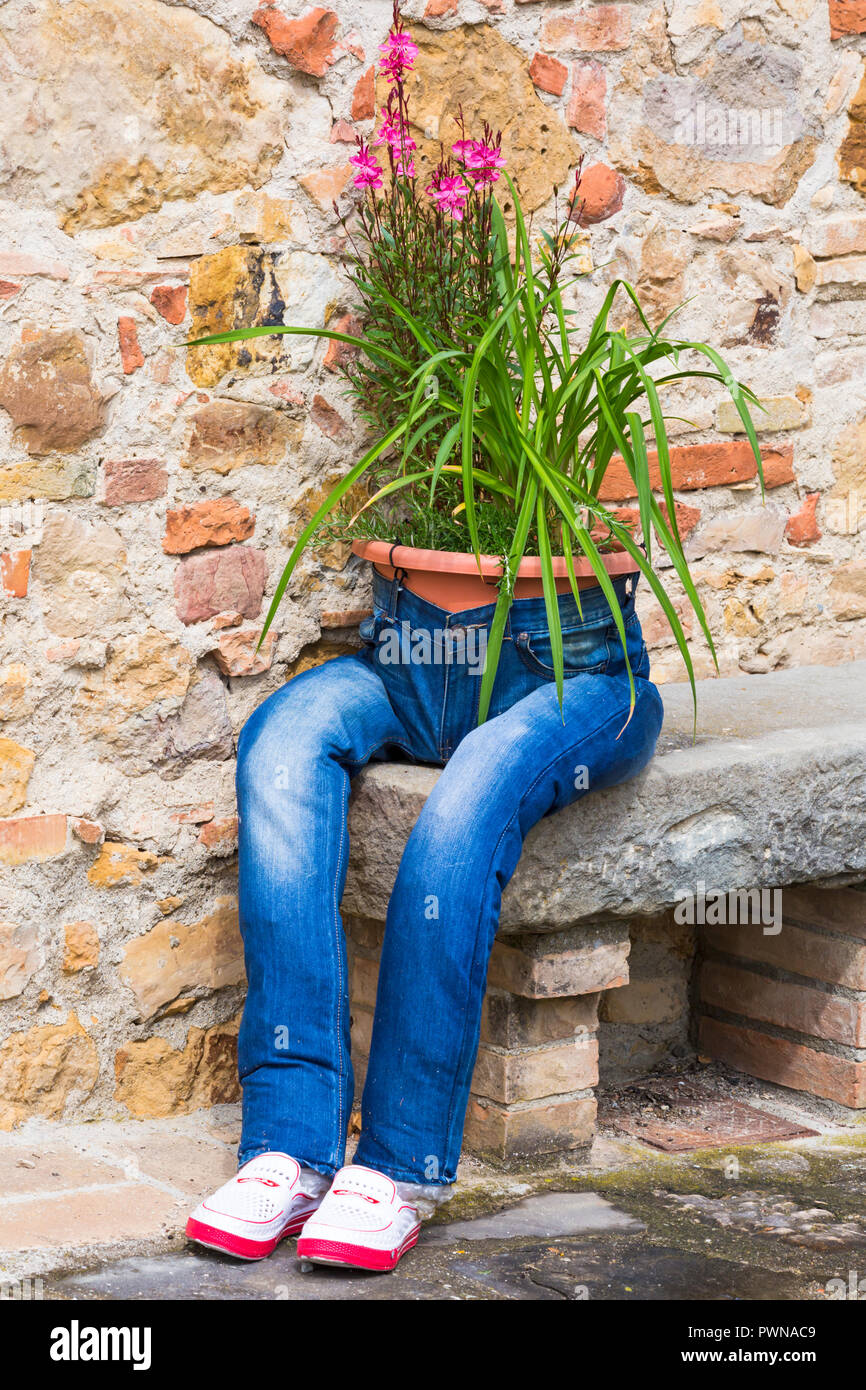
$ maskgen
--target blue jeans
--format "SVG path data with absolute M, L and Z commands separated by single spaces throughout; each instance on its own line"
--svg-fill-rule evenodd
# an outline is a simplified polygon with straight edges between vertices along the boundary
M 349 850 L 346 822 L 351 777 L 371 759 L 401 757 L 445 766 L 405 848 L 388 912 L 356 1161 L 404 1182 L 454 1182 L 477 1047 L 488 962 L 497 928 L 502 893 L 518 863 L 524 838 L 536 821 L 584 795 L 634 776 L 652 757 L 663 715 L 634 606 L 631 575 L 616 581 L 636 689 L 636 707 L 628 724 L 629 688 L 623 653 L 606 599 L 597 587 L 582 592 L 582 618 L 571 594 L 559 598 L 566 664 L 563 710 L 558 706 L 543 599 L 518 600 L 512 606 L 488 720 L 476 726 L 484 647 L 494 604 L 452 614 L 375 575 L 374 616 L 361 625 L 365 648 L 299 675 L 260 706 L 242 729 L 238 752 L 240 913 L 249 988 L 239 1038 L 239 1067 L 243 1088 L 241 1163 L 264 1151 L 280 1150 L 322 1173 L 331 1174 L 343 1163 L 353 1089 L 345 940 L 339 912 Z

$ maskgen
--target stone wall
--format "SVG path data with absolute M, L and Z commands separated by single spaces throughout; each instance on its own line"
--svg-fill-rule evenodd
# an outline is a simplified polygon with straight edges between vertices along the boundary
M 339 547 L 305 560 L 269 641 L 256 655 L 257 629 L 292 539 L 324 487 L 355 459 L 361 435 L 342 396 L 335 353 L 304 339 L 185 351 L 183 338 L 229 325 L 285 321 L 337 324 L 353 311 L 332 200 L 346 195 L 354 133 L 370 130 L 376 95 L 372 69 L 391 9 L 383 0 L 340 0 L 332 11 L 285 0 L 281 10 L 244 0 L 7 0 L 0 10 L 0 601 L 0 1127 L 37 1115 L 163 1115 L 230 1098 L 242 976 L 235 904 L 233 742 L 251 709 L 293 674 L 345 647 L 352 613 L 367 602 L 363 575 Z M 866 554 L 858 531 L 866 515 L 866 22 L 862 5 L 820 0 L 575 4 L 555 0 L 424 0 L 407 6 L 422 45 L 417 95 L 427 141 L 451 137 L 443 112 L 459 102 L 503 128 L 507 158 L 538 221 L 550 217 L 549 181 L 565 181 L 582 153 L 594 272 L 577 299 L 589 315 L 615 273 L 633 278 L 657 318 L 685 299 L 679 331 L 713 339 L 768 404 L 760 424 L 769 492 L 764 506 L 731 408 L 711 389 L 670 400 L 681 515 L 727 673 L 851 659 L 866 654 Z M 659 679 L 679 680 L 682 671 L 656 613 L 644 611 Z M 611 470 L 608 499 L 630 506 L 624 475 Z M 710 664 L 696 642 L 698 674 Z

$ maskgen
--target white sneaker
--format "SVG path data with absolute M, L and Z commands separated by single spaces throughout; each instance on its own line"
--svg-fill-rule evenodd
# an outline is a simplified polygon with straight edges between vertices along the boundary
M 185 1232 L 190 1239 L 205 1247 L 225 1252 L 241 1259 L 258 1260 L 270 1254 L 284 1237 L 298 1232 L 322 1200 L 321 1195 L 313 1195 L 304 1187 L 316 1185 L 289 1155 L 268 1152 L 250 1159 L 235 1176 L 199 1205 L 188 1219 Z
M 359 1165 L 350 1165 L 338 1171 L 318 1210 L 305 1224 L 297 1245 L 298 1257 L 318 1264 L 339 1265 L 379 1271 L 392 1271 L 404 1253 L 416 1244 L 420 1227 L 417 1209 L 401 1198 L 393 1181 L 382 1174 Z

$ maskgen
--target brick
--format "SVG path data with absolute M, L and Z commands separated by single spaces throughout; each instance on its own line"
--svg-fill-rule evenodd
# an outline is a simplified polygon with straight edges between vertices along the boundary
M 557 60 L 537 51 L 533 58 L 529 69 L 530 77 L 537 88 L 555 96 L 561 96 L 564 91 L 568 76 L 568 69 L 566 65 Z
M 60 262 L 15 251 L 2 251 L 0 255 L 0 275 L 11 275 L 24 277 L 37 276 L 64 281 L 70 278 L 70 270 L 68 266 Z
M 21 442 L 28 453 L 38 455 L 75 450 L 103 424 L 104 400 L 92 380 L 85 339 L 78 331 L 42 331 L 28 337 L 12 350 L 0 369 L 0 404 L 10 415 Z M 25 492 L 25 496 L 56 495 L 48 492 Z
M 253 628 L 227 630 L 222 633 L 213 655 L 217 666 L 223 674 L 234 677 L 251 676 L 262 674 L 271 668 L 276 635 L 272 629 L 268 631 L 259 647 L 261 629 L 257 626 Z
M 12 866 L 33 861 L 41 861 L 63 854 L 66 846 L 66 816 L 61 814 L 48 814 L 0 820 L 0 863 Z
M 784 888 L 782 897 L 783 915 L 785 921 L 810 925 L 855 936 L 866 940 L 866 892 L 853 888 L 824 887 L 813 885 L 800 885 Z
M 852 34 L 858 34 L 866 32 L 866 0 L 829 0 L 830 35 L 832 40 Z
M 163 551 L 168 554 L 183 554 L 204 546 L 222 546 L 250 538 L 254 529 L 254 518 L 248 509 L 230 497 L 221 497 L 184 505 L 175 509 L 168 509 L 166 516 L 166 532 L 162 542 Z
M 579 1033 L 593 1033 L 597 1027 L 600 993 L 538 1000 L 488 989 L 482 1010 L 481 1042 L 504 1048 L 531 1047 L 568 1039 Z
M 267 562 L 264 552 L 245 546 L 236 545 L 222 550 L 205 552 L 187 557 L 180 562 L 174 578 L 176 609 L 180 621 L 187 625 L 205 620 L 228 610 L 241 613 L 246 618 L 258 617 L 267 580 Z
M 348 366 L 357 359 L 359 350 L 353 346 L 336 340 L 329 340 L 323 363 L 324 368 L 332 372 L 337 372 Z M 363 322 L 355 315 L 347 313 L 328 325 L 333 331 L 353 336 L 358 336 L 363 333 Z
M 621 51 L 629 46 L 631 39 L 631 15 L 627 6 L 610 4 L 598 4 L 587 8 L 575 15 L 551 15 L 546 21 L 541 32 L 542 46 L 551 51 L 575 51 L 580 52 Z
M 150 301 L 160 315 L 169 323 L 173 325 L 178 325 L 182 323 L 186 315 L 188 292 L 188 287 L 182 286 L 156 285 L 150 294 Z
M 767 1081 L 828 1099 L 851 1108 L 866 1108 L 866 1061 L 856 1061 L 822 1052 L 799 1043 L 769 1035 L 750 1028 L 704 1017 L 699 1024 L 699 1045 L 705 1053 L 742 1071 Z
M 330 214 L 335 201 L 339 200 L 354 172 L 353 166 L 347 162 L 337 165 L 328 165 L 303 175 L 298 179 L 301 185 L 324 213 Z
M 353 120 L 360 121 L 368 120 L 374 117 L 376 108 L 375 97 L 375 65 L 371 65 L 356 83 L 353 93 L 351 105 L 351 116 Z
M 139 345 L 135 320 L 127 316 L 123 316 L 118 319 L 117 328 L 123 374 L 131 374 L 144 364 L 144 356 Z
M 807 247 L 813 257 L 824 258 L 866 252 L 866 213 L 849 211 L 835 214 L 826 218 L 814 220 L 808 224 L 805 232 Z
M 598 1083 L 598 1042 L 595 1036 L 586 1035 L 546 1047 L 513 1051 L 501 1051 L 482 1045 L 479 1049 L 471 1086 L 472 1094 L 506 1104 L 537 1100 L 591 1088 Z
M 0 590 L 5 597 L 25 598 L 28 592 L 31 557 L 32 553 L 29 549 L 0 553 Z
M 107 460 L 104 466 L 104 504 L 108 506 L 119 506 L 127 504 L 154 500 L 165 495 L 167 490 L 168 474 L 161 461 L 154 458 Z
M 215 818 L 204 825 L 198 835 L 198 842 L 211 852 L 218 854 L 228 854 L 233 852 L 237 849 L 238 821 L 237 815 L 224 818 Z
M 359 609 L 332 610 L 323 611 L 320 617 L 320 627 L 323 631 L 328 630 L 337 630 L 349 627 L 356 627 L 365 619 L 372 616 L 373 610 L 367 608 Z
M 776 966 L 788 972 L 831 984 L 841 984 L 855 990 L 866 989 L 866 944 L 853 940 L 837 940 L 827 935 L 784 923 L 778 935 L 764 935 L 762 927 L 745 924 L 702 928 L 704 939 L 711 948 L 724 954 Z
M 604 989 L 615 988 L 627 982 L 629 943 L 627 935 L 621 940 L 589 942 L 586 946 L 556 951 L 540 949 L 538 954 L 498 941 L 494 944 L 488 974 L 488 985 L 508 990 L 515 994 L 535 998 L 548 998 L 592 993 Z
M 748 440 L 676 446 L 670 450 L 672 480 L 674 488 L 680 490 L 694 490 L 708 487 L 727 486 L 757 479 L 757 469 Z M 793 481 L 793 448 L 788 445 L 765 445 L 760 450 L 766 487 L 771 489 Z M 599 493 L 601 500 L 618 500 L 638 495 L 623 459 L 615 455 L 607 468 Z M 651 485 L 655 489 L 662 487 L 656 451 L 649 451 Z
M 567 111 L 567 122 L 570 127 L 582 133 L 588 134 L 599 140 L 604 140 L 607 134 L 606 113 L 606 96 L 607 86 L 605 69 L 598 61 L 590 61 L 575 64 L 572 71 L 572 89 Z
M 688 1011 L 687 982 L 685 977 L 677 978 L 666 978 L 632 979 L 624 988 L 613 991 L 604 996 L 602 1017 L 608 1023 L 643 1025 L 672 1022 L 685 1017 Z
M 573 202 L 571 216 L 582 227 L 598 224 L 612 216 L 622 208 L 627 187 L 626 182 L 621 174 L 602 163 L 597 163 L 582 172 Z
M 264 31 L 274 50 L 300 71 L 316 76 L 323 76 L 336 59 L 335 36 L 339 17 L 332 11 L 317 6 L 299 19 L 289 19 L 273 6 L 266 5 L 256 10 L 251 21 Z
M 701 519 L 701 509 L 675 500 L 675 513 L 680 540 L 685 541 Z M 625 524 L 631 524 L 636 531 L 640 531 L 640 513 L 638 508 L 616 508 L 613 515 Z M 667 520 L 668 514 L 667 503 L 661 502 L 660 509 Z
M 595 1130 L 596 1102 L 594 1097 L 537 1101 L 518 1107 L 505 1107 L 470 1095 L 464 1132 L 464 1145 L 472 1153 L 500 1162 L 530 1158 L 549 1153 L 560 1153 L 583 1147 L 591 1143 Z
M 327 437 L 335 441 L 347 440 L 351 435 L 351 430 L 347 422 L 332 405 L 319 394 L 315 394 L 310 412 L 310 418 Z
M 728 1012 L 823 1039 L 855 1047 L 866 1047 L 866 996 L 852 998 L 805 985 L 770 978 L 736 965 L 718 961 L 705 961 L 700 970 L 699 992 L 702 1003 Z
M 812 544 L 821 539 L 822 533 L 817 523 L 816 513 L 817 505 L 821 497 L 821 493 L 810 493 L 805 496 L 802 506 L 798 512 L 790 516 L 785 526 L 785 536 L 789 544 L 799 547 L 804 547 Z

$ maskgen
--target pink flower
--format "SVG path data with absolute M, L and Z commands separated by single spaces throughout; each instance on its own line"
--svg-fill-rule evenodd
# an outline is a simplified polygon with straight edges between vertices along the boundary
M 379 45 L 383 56 L 380 65 L 382 71 L 387 75 L 388 81 L 400 81 L 405 73 L 413 69 L 414 61 L 419 49 L 408 33 L 391 31 L 384 45 Z
M 440 177 L 438 184 L 432 184 L 425 190 L 436 201 L 441 209 L 449 211 L 455 220 L 462 221 L 464 213 L 465 203 L 472 189 L 463 180 L 461 175 L 446 177 Z
M 369 187 L 375 189 L 382 187 L 382 169 L 369 149 L 365 144 L 361 143 L 356 155 L 351 156 L 349 162 L 357 167 L 358 172 L 353 180 L 356 187 L 364 188 Z
M 417 147 L 415 141 L 411 138 L 399 112 L 391 113 L 387 107 L 382 107 L 382 124 L 374 143 L 378 145 L 386 142 L 390 147 L 403 153 L 414 151 Z
M 452 151 L 459 161 L 465 163 L 468 157 L 473 151 L 477 143 L 475 140 L 463 139 L 452 145 Z
M 395 171 L 398 176 L 412 178 L 416 177 L 416 172 L 414 160 L 410 158 L 407 162 L 401 158 L 396 165 Z
M 478 185 L 485 186 L 491 185 L 499 179 L 499 170 L 504 167 L 506 162 L 498 146 L 489 145 L 481 141 L 473 141 L 473 147 L 467 154 L 465 158 L 466 167 Z

